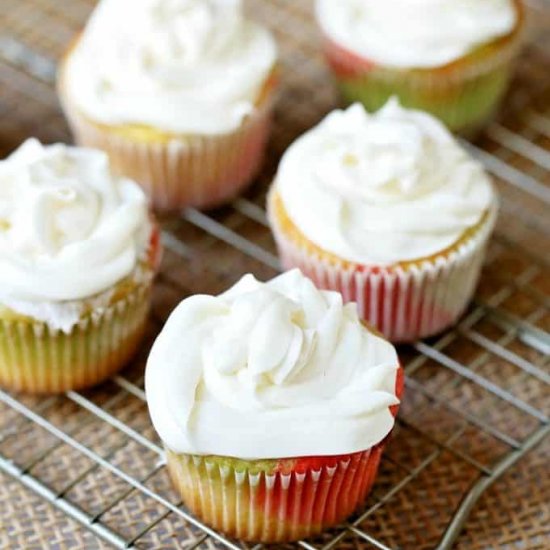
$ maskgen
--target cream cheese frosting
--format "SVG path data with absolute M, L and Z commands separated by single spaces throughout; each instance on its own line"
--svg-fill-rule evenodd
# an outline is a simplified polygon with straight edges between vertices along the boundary
M 476 226 L 487 212 L 496 206 L 497 199 L 491 182 L 480 163 L 467 154 L 441 122 L 426 113 L 402 108 L 393 98 L 383 109 L 371 115 L 359 104 L 330 113 L 323 121 L 292 144 L 282 158 L 274 184 L 274 190 L 280 197 L 289 218 L 305 236 L 319 247 L 343 259 L 360 264 L 387 266 L 402 262 L 422 259 L 444 251 L 459 241 L 467 230 Z
M 398 360 L 393 346 L 366 329 L 359 320 L 355 304 L 344 305 L 340 293 L 316 290 L 312 282 L 295 269 L 265 283 L 259 282 L 251 275 L 246 275 L 228 291 L 216 297 L 199 295 L 184 300 L 172 313 L 152 349 L 146 368 L 146 390 L 149 409 L 155 428 L 168 448 L 179 453 L 228 456 L 244 459 L 268 459 L 304 456 L 327 456 L 363 451 L 378 443 L 389 433 L 394 423 L 389 407 L 399 402 L 395 394 Z
M 222 134 L 235 130 L 254 109 L 256 101 L 276 61 L 276 45 L 268 31 L 243 16 L 241 0 L 101 0 L 91 17 L 80 40 L 69 56 L 62 84 L 70 97 L 83 112 L 96 121 L 111 125 L 139 124 L 177 133 Z
M 0 304 L 49 323 L 56 328 L 67 330 L 78 320 L 79 309 L 74 301 L 96 297 L 133 272 L 146 248 L 151 230 L 145 195 L 135 183 L 127 179 L 112 177 L 107 156 L 101 152 L 59 144 L 44 146 L 34 139 L 29 139 L 15 152 L 0 163 Z
M 516 25 L 518 15 L 514 0 L 317 0 L 317 16 L 321 27 L 328 37 L 352 51 L 378 64 L 398 68 L 432 68 L 446 65 L 464 56 L 477 47 L 510 33 Z

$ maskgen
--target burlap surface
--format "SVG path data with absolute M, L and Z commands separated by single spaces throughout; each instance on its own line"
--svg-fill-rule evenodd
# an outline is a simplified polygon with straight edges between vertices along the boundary
M 400 350 L 411 379 L 398 426 L 373 493 L 362 512 L 369 512 L 353 530 L 336 529 L 310 544 L 318 548 L 345 533 L 338 548 L 369 548 L 361 531 L 392 548 L 426 549 L 435 547 L 458 504 L 471 485 L 513 449 L 494 433 L 522 442 L 542 425 L 540 420 L 478 383 L 485 380 L 548 416 L 548 385 L 522 368 L 523 361 L 548 375 L 549 361 L 533 339 L 550 330 L 548 273 L 546 261 L 550 243 L 545 225 L 548 212 L 539 199 L 520 188 L 550 183 L 546 162 L 550 156 L 549 29 L 543 11 L 536 12 L 538 29 L 522 58 L 514 86 L 499 120 L 475 145 L 492 156 L 486 158 L 496 172 L 503 197 L 503 211 L 475 303 L 463 328 L 428 345 L 481 379 L 473 380 L 408 346 Z M 274 276 L 275 248 L 262 214 L 266 190 L 281 154 L 291 141 L 337 104 L 337 95 L 321 58 L 309 0 L 252 0 L 247 3 L 251 14 L 274 29 L 280 42 L 282 84 L 276 111 L 276 124 L 263 174 L 241 201 L 206 216 L 192 211 L 164 222 L 166 253 L 155 293 L 154 310 L 147 341 L 135 362 L 122 374 L 125 380 L 142 389 L 143 364 L 151 341 L 175 303 L 191 293 L 221 291 L 249 270 L 262 279 Z M 19 466 L 94 520 L 140 548 L 212 547 L 221 545 L 150 497 L 135 489 L 97 462 L 98 456 L 172 503 L 178 503 L 156 453 L 67 395 L 48 400 L 16 396 L 30 411 L 34 411 L 95 454 L 87 456 L 0 401 L 0 455 Z M 70 140 L 53 88 L 54 64 L 94 3 L 86 0 L 0 0 L 0 152 L 3 156 L 32 134 L 46 142 Z M 456 545 L 462 549 L 515 548 L 542 549 L 550 546 L 550 483 L 547 441 L 523 458 L 480 498 Z M 109 545 L 8 475 L 0 474 L 0 548 L 103 548 Z M 84 398 L 154 443 L 158 443 L 149 421 L 144 400 L 119 384 L 111 382 L 84 394 Z M 472 414 L 484 424 L 466 421 L 464 414 Z

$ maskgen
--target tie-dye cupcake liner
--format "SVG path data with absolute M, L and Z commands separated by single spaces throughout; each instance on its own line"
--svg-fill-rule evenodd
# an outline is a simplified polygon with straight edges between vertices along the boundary
M 78 323 L 67 333 L 49 327 L 46 323 L 27 318 L 0 318 L 0 386 L 9 390 L 40 394 L 57 393 L 89 387 L 107 379 L 124 366 L 137 350 L 145 329 L 149 309 L 152 280 L 139 285 L 106 307 L 94 309 L 82 317 Z
M 276 472 L 276 462 L 272 471 L 256 471 L 252 468 L 237 469 L 212 459 L 197 456 L 168 454 L 168 466 L 173 482 L 182 495 L 186 506 L 198 517 L 208 524 L 228 535 L 243 540 L 269 543 L 290 541 L 309 537 L 339 523 L 349 516 L 365 498 L 373 485 L 383 449 L 382 444 L 367 451 L 351 455 L 319 468 L 287 473 Z
M 124 134 L 120 134 L 105 126 L 99 125 L 86 118 L 66 98 L 64 108 L 76 141 L 79 145 L 103 150 L 108 153 L 114 171 L 130 178 L 139 183 L 149 196 L 154 208 L 160 211 L 176 211 L 186 207 L 212 208 L 229 201 L 241 192 L 256 176 L 262 164 L 271 124 L 271 101 L 268 100 L 246 119 L 238 130 L 225 135 L 175 137 L 167 141 L 145 140 L 136 140 Z
M 310 537 L 345 520 L 365 501 L 374 483 L 387 437 L 382 442 L 365 451 L 340 456 L 249 461 L 222 457 L 179 454 L 167 450 L 168 469 L 175 486 L 182 496 L 185 505 L 202 521 L 229 536 L 243 540 L 268 543 L 291 541 Z M 403 388 L 403 371 L 399 369 L 396 381 L 396 396 L 401 397 Z M 397 414 L 398 405 L 391 408 L 393 416 Z
M 307 246 L 305 237 L 299 241 L 283 227 L 273 205 L 275 194 L 272 190 L 269 199 L 269 216 L 283 269 L 298 268 L 315 283 L 318 288 L 339 291 L 347 302 L 352 301 L 357 303 L 359 314 L 367 323 L 381 332 L 386 338 L 395 343 L 410 342 L 437 334 L 450 327 L 461 317 L 473 295 L 479 279 L 485 255 L 485 250 L 497 216 L 497 207 L 492 209 L 471 236 L 444 253 L 427 259 L 389 267 L 361 265 L 341 261 L 313 245 Z
M 203 135 L 195 134 L 183 135 L 169 134 L 153 128 L 126 126 L 110 126 L 96 122 L 85 115 L 65 92 L 65 61 L 61 65 L 58 81 L 58 92 L 64 112 L 77 145 L 104 150 L 109 156 L 113 171 L 130 178 L 139 183 L 148 195 L 154 209 L 162 212 L 177 211 L 189 206 L 204 209 L 217 207 L 231 200 L 250 184 L 260 170 L 271 130 L 274 91 L 277 83 L 276 68 L 266 82 L 254 109 L 243 121 L 240 127 L 229 133 L 217 135 Z M 71 55 L 71 47 L 66 56 Z
M 513 33 L 484 47 L 455 62 L 439 68 L 429 69 L 398 69 L 381 66 L 350 51 L 327 36 L 323 37 L 325 57 L 334 74 L 344 100 L 349 103 L 360 102 L 371 112 L 378 110 L 393 96 L 397 96 L 404 107 L 427 111 L 440 119 L 454 132 L 469 135 L 476 133 L 492 119 L 508 87 L 523 38 L 523 11 L 518 1 L 520 19 Z

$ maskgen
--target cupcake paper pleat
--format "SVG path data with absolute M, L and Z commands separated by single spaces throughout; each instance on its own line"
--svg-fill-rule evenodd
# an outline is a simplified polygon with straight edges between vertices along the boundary
M 106 308 L 89 313 L 77 323 L 69 333 L 51 329 L 44 323 L 31 320 L 14 320 L 0 319 L 0 386 L 11 390 L 35 393 L 56 393 L 88 387 L 107 379 L 126 364 L 136 351 L 144 331 L 150 303 L 150 285 L 141 285 L 124 297 Z
M 342 458 L 333 465 L 291 473 L 275 472 L 257 472 L 245 469 L 241 470 L 205 457 L 176 454 L 168 451 L 168 466 L 173 482 L 182 495 L 186 506 L 209 525 L 229 535 L 244 540 L 263 542 L 280 542 L 296 540 L 317 534 L 326 528 L 337 524 L 353 513 L 365 499 L 372 488 L 384 446 L 384 441 L 371 449 Z
M 243 122 L 237 130 L 229 134 L 206 136 L 195 135 L 176 137 L 167 141 L 133 139 L 90 121 L 65 97 L 64 108 L 78 145 L 101 149 L 108 153 L 114 170 L 137 181 L 149 196 L 155 209 L 163 211 L 175 211 L 186 207 L 209 208 L 221 205 L 239 194 L 253 179 L 260 169 L 270 131 L 272 99 L 268 96 Z
M 269 214 L 282 265 L 286 269 L 298 268 L 314 282 L 318 288 L 335 290 L 341 293 L 346 302 L 352 301 L 357 302 L 360 317 L 393 342 L 409 342 L 437 334 L 455 323 L 465 310 L 475 290 L 480 276 L 488 240 L 496 220 L 497 212 L 495 207 L 478 230 L 471 237 L 448 254 L 417 262 L 409 266 L 386 267 L 349 265 L 338 264 L 321 254 L 312 253 L 289 238 L 281 227 L 274 212 Z
M 439 68 L 432 70 L 402 70 L 382 67 L 338 45 L 327 36 L 323 38 L 325 56 L 334 73 L 342 94 L 347 102 L 360 101 L 370 111 L 377 111 L 393 96 L 397 96 L 403 106 L 427 111 L 441 119 L 453 131 L 468 135 L 474 134 L 493 117 L 507 89 L 522 42 L 523 34 L 519 29 L 506 43 L 491 50 L 475 54 L 445 69 Z

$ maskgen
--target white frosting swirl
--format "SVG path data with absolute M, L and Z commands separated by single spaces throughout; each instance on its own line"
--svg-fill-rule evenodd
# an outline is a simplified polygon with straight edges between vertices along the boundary
M 15 152 L 0 163 L 0 304 L 8 305 L 23 302 L 40 303 L 24 307 L 24 312 L 51 309 L 46 303 L 87 298 L 107 289 L 128 275 L 135 269 L 139 256 L 146 246 L 150 231 L 146 201 L 143 191 L 131 180 L 114 178 L 110 173 L 107 156 L 97 151 L 66 146 L 61 144 L 42 146 L 36 139 L 29 139 Z
M 469 156 L 458 144 L 443 124 L 428 114 L 418 111 L 403 109 L 395 99 L 377 113 L 370 116 L 359 103 L 343 111 L 334 111 L 323 121 L 296 141 L 283 156 L 275 182 L 275 189 L 281 198 L 288 216 L 307 238 L 321 248 L 346 260 L 362 264 L 388 265 L 425 258 L 441 252 L 456 243 L 468 229 L 474 227 L 496 202 L 493 187 L 481 164 Z
M 365 329 L 358 317 L 355 304 L 343 305 L 341 294 L 317 290 L 311 281 L 295 269 L 263 284 L 249 274 L 228 291 L 218 297 L 194 296 L 183 301 L 172 313 L 151 351 L 146 370 L 146 392 L 151 416 L 155 427 L 165 444 L 175 452 L 205 455 L 211 454 L 247 459 L 337 455 L 365 450 L 382 440 L 392 428 L 394 419 L 388 407 L 398 403 L 395 388 L 398 360 L 393 346 Z
M 141 124 L 177 133 L 221 134 L 234 130 L 253 109 L 260 92 L 273 68 L 276 58 L 276 46 L 270 34 L 261 27 L 243 17 L 239 0 L 101 0 L 75 49 L 68 58 L 65 84 L 69 95 L 83 112 L 98 122 L 114 125 L 125 124 Z
M 371 61 L 387 66 L 399 68 L 430 68 L 442 66 L 457 60 L 479 46 L 510 33 L 516 24 L 518 15 L 514 0 L 323 0 L 317 0 L 317 17 L 325 33 L 336 42 Z

